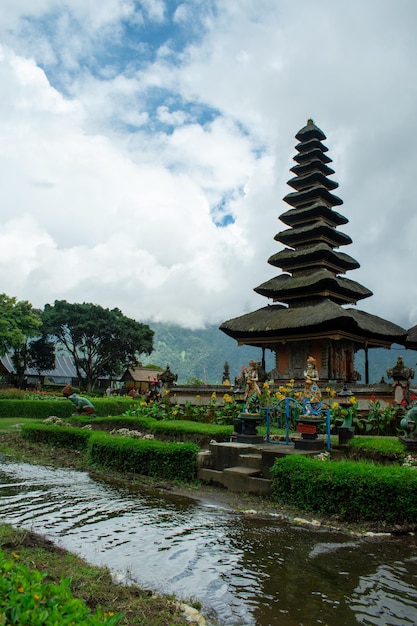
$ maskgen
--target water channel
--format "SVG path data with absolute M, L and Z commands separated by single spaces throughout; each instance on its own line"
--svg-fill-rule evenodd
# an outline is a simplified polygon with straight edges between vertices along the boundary
M 0 521 L 35 531 L 96 565 L 106 565 L 121 580 L 134 582 L 144 588 L 175 595 L 180 599 L 199 598 L 209 622 L 229 626 L 291 626 L 373 624 L 399 626 L 417 623 L 417 538 L 410 535 L 402 537 L 356 537 L 320 528 L 301 527 L 277 517 L 248 515 L 190 499 L 138 488 L 115 485 L 94 479 L 85 473 L 17 463 L 0 455 Z

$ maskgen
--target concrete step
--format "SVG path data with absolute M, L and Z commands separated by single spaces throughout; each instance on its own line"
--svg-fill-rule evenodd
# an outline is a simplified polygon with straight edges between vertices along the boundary
M 262 455 L 255 453 L 248 454 L 239 454 L 239 462 L 242 466 L 256 469 L 260 471 L 262 463 Z
M 198 478 L 204 482 L 217 484 L 222 486 L 231 491 L 237 492 L 250 493 L 258 495 L 269 495 L 271 492 L 270 480 L 251 474 L 252 469 L 238 466 L 234 468 L 228 468 L 222 471 L 206 468 L 199 469 L 198 474 Z
M 260 473 L 260 468 L 255 468 L 246 466 L 238 465 L 240 466 L 236 466 L 222 469 L 224 470 L 222 471 L 227 474 L 233 474 L 243 476 L 258 476 Z

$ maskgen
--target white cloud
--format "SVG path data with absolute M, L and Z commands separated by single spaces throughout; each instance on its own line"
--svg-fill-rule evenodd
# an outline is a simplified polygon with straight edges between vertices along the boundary
M 405 326 L 417 323 L 414 181 L 417 162 L 414 134 L 414 114 L 417 86 L 413 79 L 417 53 L 413 27 L 417 14 L 417 6 L 413 0 L 382 4 L 376 0 L 346 3 L 275 0 L 184 2 L 174 9 L 160 0 L 38 0 L 3 1 L 0 23 L 3 45 L 0 51 L 0 275 L 4 291 L 40 306 L 57 298 L 116 306 L 137 319 L 166 320 L 196 326 L 233 317 L 267 303 L 252 289 L 278 272 L 267 264 L 268 257 L 279 249 L 273 235 L 284 228 L 276 218 L 287 208 L 280 199 L 287 193 L 296 133 L 311 116 L 326 134 L 343 204 L 341 211 L 351 221 L 344 229 L 355 242 L 343 250 L 358 259 L 362 268 L 348 274 L 375 293 L 357 306 Z M 215 227 L 227 215 L 235 221 L 226 227 Z

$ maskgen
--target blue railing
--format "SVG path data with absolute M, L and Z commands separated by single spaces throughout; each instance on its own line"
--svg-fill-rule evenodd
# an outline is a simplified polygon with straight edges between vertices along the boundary
M 290 443 L 290 425 L 303 415 L 308 415 L 310 418 L 321 419 L 326 423 L 326 428 L 327 450 L 330 450 L 330 410 L 322 407 L 321 402 L 312 403 L 308 402 L 301 403 L 293 398 L 285 398 L 270 407 L 261 407 L 261 411 L 265 413 L 266 427 L 266 442 L 271 443 L 284 445 Z M 282 441 L 271 440 L 271 426 L 274 419 L 278 420 L 277 428 L 285 428 L 285 439 Z

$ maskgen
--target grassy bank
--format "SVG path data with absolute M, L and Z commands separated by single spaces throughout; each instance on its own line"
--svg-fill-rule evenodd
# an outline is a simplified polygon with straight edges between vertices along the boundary
M 152 626 L 183 625 L 188 623 L 180 607 L 169 598 L 154 596 L 150 591 L 131 586 L 117 585 L 113 583 L 109 569 L 92 566 L 76 556 L 55 546 L 47 540 L 31 532 L 17 530 L 7 525 L 0 525 L 0 547 L 5 555 L 32 570 L 47 574 L 45 580 L 49 583 L 60 584 L 62 579 L 70 578 L 70 588 L 73 596 L 84 601 L 93 614 L 97 609 L 108 615 L 123 613 L 118 625 Z M 0 597 L 0 621 L 2 609 L 2 601 Z
M 166 597 L 154 596 L 151 591 L 132 586 L 113 584 L 110 570 L 89 565 L 77 556 L 58 548 L 40 536 L 30 532 L 17 530 L 5 525 L 0 525 L 0 549 L 7 555 L 17 554 L 21 563 L 32 569 L 48 573 L 47 581 L 59 583 L 62 578 L 71 578 L 71 590 L 74 596 L 83 600 L 93 612 L 98 608 L 105 613 L 123 613 L 119 624 L 123 626 L 177 626 L 191 623 L 177 603 Z M 0 452 L 10 456 L 18 461 L 56 467 L 64 467 L 87 472 L 92 469 L 85 453 L 72 450 L 58 449 L 42 444 L 34 444 L 21 438 L 14 417 L 7 421 L 3 418 L 0 423 Z M 111 477 L 118 478 L 117 474 L 113 472 Z

